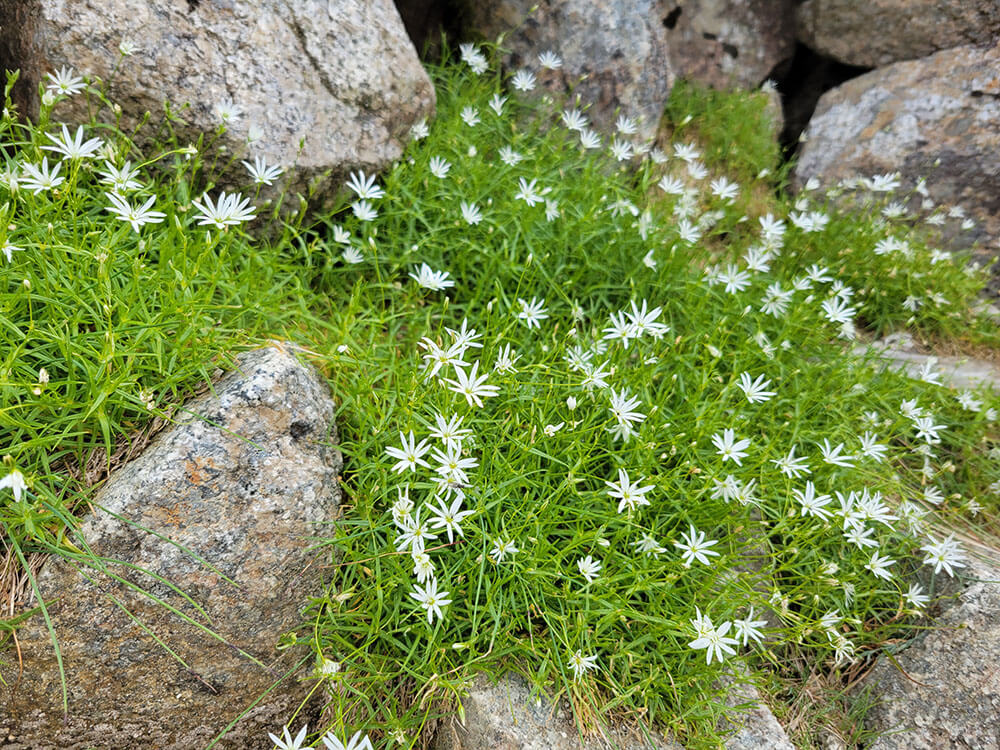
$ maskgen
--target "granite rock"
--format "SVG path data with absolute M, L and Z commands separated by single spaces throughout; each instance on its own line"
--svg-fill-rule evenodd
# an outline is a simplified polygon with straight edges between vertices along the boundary
M 103 571 L 50 557 L 38 581 L 58 636 L 68 684 L 68 715 L 64 723 L 61 690 L 55 654 L 41 616 L 34 617 L 18 632 L 24 671 L 18 675 L 16 660 L 4 660 L 5 712 L 0 717 L 0 745 L 13 750 L 71 750 L 89 748 L 188 750 L 206 745 L 306 655 L 294 649 L 276 650 L 280 636 L 297 625 L 306 596 L 323 586 L 309 541 L 333 520 L 339 505 L 338 473 L 342 465 L 332 421 L 334 406 L 324 380 L 285 350 L 273 347 L 239 355 L 238 370 L 223 377 L 210 392 L 186 405 L 179 422 L 159 434 L 138 458 L 115 471 L 92 500 L 96 510 L 82 523 L 81 536 L 104 562 Z M 298 680 L 301 669 L 260 701 L 215 748 L 270 748 L 266 733 L 280 728 L 309 691 L 310 682 Z M 130 586 L 140 587 L 199 624 L 193 625 Z
M 746 89 L 755 88 L 791 60 L 795 47 L 794 9 L 792 0 L 689 0 L 683 3 L 673 2 L 674 7 L 666 16 L 668 56 L 678 76 L 706 85 L 718 88 L 738 87 Z
M 994 0 L 805 0 L 797 9 L 795 14 L 797 35 L 802 42 L 819 53 L 850 65 L 875 68 L 900 61 L 921 58 L 942 50 L 972 44 L 988 44 L 1000 37 L 1000 5 Z
M 868 729 L 884 733 L 869 747 L 878 750 L 1000 750 L 1000 670 L 997 666 L 997 654 L 1000 650 L 1000 570 L 982 563 L 970 563 L 968 584 L 929 629 L 893 656 L 895 664 L 883 656 L 861 686 L 874 688 L 880 696 L 880 703 L 865 716 Z
M 411 124 L 433 113 L 434 91 L 391 0 L 153 0 L 138 3 L 125 0 L 0 0 L 0 55 L 5 66 L 21 68 L 21 79 L 15 93 L 22 112 L 34 119 L 38 111 L 38 85 L 48 73 L 67 66 L 105 81 L 111 99 L 121 106 L 126 130 L 148 113 L 159 123 L 167 101 L 175 119 L 173 127 L 181 144 L 194 143 L 220 125 L 219 106 L 229 104 L 235 112 L 219 142 L 231 155 L 258 156 L 288 169 L 291 190 L 306 193 L 311 182 L 321 197 L 337 192 L 349 170 L 360 167 L 372 172 L 386 166 L 402 154 Z M 56 105 L 53 118 L 70 122 L 90 119 L 86 99 L 79 94 Z M 233 172 L 224 181 L 245 186 L 250 182 L 236 158 Z M 118 45 L 127 39 L 141 48 L 130 57 L 121 58 Z M 257 141 L 247 150 L 252 128 Z
M 799 187 L 814 176 L 827 186 L 846 178 L 900 172 L 904 190 L 914 187 L 918 179 L 925 177 L 929 196 L 936 204 L 961 205 L 976 223 L 975 229 L 943 239 L 954 247 L 965 249 L 975 241 L 994 250 L 1000 235 L 1000 80 L 997 75 L 1000 58 L 1000 45 L 987 48 L 966 46 L 937 53 L 919 60 L 898 63 L 861 75 L 824 94 L 809 124 L 806 141 L 800 151 L 793 179 Z
M 669 56 L 661 1 L 655 0 L 497 0 L 493 2 L 470 4 L 470 27 L 491 41 L 504 33 L 503 47 L 511 51 L 504 61 L 510 69 L 526 67 L 538 72 L 538 82 L 553 92 L 562 93 L 572 90 L 584 106 L 591 105 L 588 114 L 602 129 L 611 130 L 618 112 L 640 119 L 638 136 L 644 140 L 653 140 L 675 77 Z M 550 49 L 562 58 L 562 67 L 555 70 L 540 69 L 537 54 Z

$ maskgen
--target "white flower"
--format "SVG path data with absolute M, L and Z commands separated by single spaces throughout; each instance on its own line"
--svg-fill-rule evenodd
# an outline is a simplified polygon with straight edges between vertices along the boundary
M 495 542 L 491 554 L 494 558 L 496 563 L 501 563 L 508 555 L 512 556 L 519 552 L 519 550 L 512 540 L 504 540 L 498 538 Z
M 888 446 L 877 443 L 877 436 L 867 430 L 860 439 L 861 446 L 860 452 L 864 457 L 872 458 L 879 462 L 884 461 L 888 450 Z
M 850 468 L 857 459 L 855 455 L 840 455 L 844 447 L 844 443 L 839 443 L 836 447 L 831 447 L 828 439 L 824 439 L 820 448 L 824 462 L 828 464 Z
M 538 57 L 539 64 L 544 68 L 554 70 L 562 67 L 562 61 L 560 57 L 552 51 L 548 50 L 539 54 Z
M 640 540 L 632 543 L 643 555 L 657 557 L 661 554 L 665 553 L 666 549 L 653 537 L 645 532 Z
M 47 76 L 50 82 L 46 86 L 47 91 L 55 95 L 62 95 L 71 96 L 77 94 L 87 86 L 83 83 L 83 79 L 75 75 L 75 71 L 71 68 L 64 67 L 55 73 L 48 73 Z
M 629 141 L 619 140 L 617 137 L 613 138 L 610 146 L 611 154 L 615 157 L 617 161 L 626 161 L 632 158 L 634 154 L 632 145 Z
M 462 510 L 462 498 L 453 501 L 450 506 L 446 506 L 444 499 L 440 500 L 437 508 L 431 506 L 432 517 L 429 521 L 433 528 L 442 528 L 446 530 L 450 544 L 453 540 L 453 532 L 464 538 L 464 533 L 460 524 L 466 517 L 475 514 L 470 510 Z
M 645 477 L 641 478 L 637 482 L 632 483 L 626 470 L 619 468 L 618 473 L 618 483 L 605 481 L 606 486 L 608 487 L 607 494 L 612 497 L 620 500 L 617 512 L 622 513 L 627 507 L 629 511 L 634 511 L 640 506 L 651 504 L 644 496 L 650 491 L 654 489 L 654 485 L 640 486 Z
M 12 261 L 14 252 L 22 252 L 23 248 L 18 247 L 12 244 L 9 240 L 5 240 L 0 250 L 4 255 L 8 263 Z
M 446 288 L 454 287 L 455 283 L 449 276 L 450 274 L 446 271 L 436 271 L 432 269 L 426 263 L 422 263 L 416 272 L 411 272 L 407 274 L 421 286 L 434 291 L 440 291 Z
M 840 324 L 848 324 L 853 322 L 853 318 L 856 312 L 855 308 L 851 307 L 839 296 L 835 296 L 826 299 L 820 304 L 829 322 Z
M 516 363 L 521 357 L 514 352 L 508 343 L 498 352 L 496 360 L 494 364 L 494 370 L 501 373 L 507 373 L 516 374 L 517 371 L 515 367 Z
M 602 566 L 601 562 L 589 555 L 584 558 L 579 559 L 577 563 L 578 570 L 585 579 L 590 583 L 597 579 Z
M 523 321 L 528 328 L 540 328 L 540 321 L 549 318 L 547 311 L 544 306 L 545 304 L 544 300 L 540 300 L 536 297 L 533 297 L 530 303 L 521 298 L 517 299 L 521 309 L 517 316 L 518 319 Z
M 935 573 L 941 572 L 942 567 L 950 576 L 954 576 L 953 568 L 965 567 L 964 555 L 958 543 L 950 535 L 939 542 L 935 540 L 933 536 L 928 536 L 929 543 L 920 548 L 928 554 L 923 562 L 928 565 L 933 564 Z
M 471 43 L 460 44 L 461 59 L 477 74 L 483 74 L 488 68 L 488 62 L 484 54 Z
M 343 250 L 341 256 L 345 263 L 352 264 L 359 264 L 364 262 L 364 256 L 360 249 L 353 246 L 349 246 Z
M 466 397 L 468 404 L 483 408 L 482 398 L 494 397 L 498 395 L 499 387 L 485 383 L 489 375 L 478 376 L 479 361 L 476 361 L 468 373 L 460 369 L 456 369 L 456 380 L 445 379 L 445 383 L 450 386 L 450 390 Z
M 480 209 L 473 203 L 462 201 L 460 205 L 462 215 L 466 222 L 471 225 L 477 225 L 483 220 L 483 215 Z
M 530 91 L 535 88 L 536 82 L 534 74 L 530 71 L 522 68 L 515 73 L 511 80 L 511 84 L 514 89 L 520 91 Z
M 278 178 L 284 171 L 280 166 L 268 165 L 264 159 L 258 156 L 252 164 L 246 161 L 240 162 L 247 170 L 256 185 L 272 185 L 274 180 Z
M 933 416 L 918 416 L 913 421 L 917 431 L 916 438 L 925 440 L 930 445 L 941 443 L 938 432 L 946 427 L 943 425 L 935 425 Z
M 444 179 L 447 175 L 451 167 L 450 163 L 443 158 L 438 156 L 433 156 L 429 161 L 429 169 L 434 176 L 440 179 Z
M 611 428 L 612 434 L 627 442 L 633 432 L 633 424 L 638 424 L 646 419 L 646 415 L 637 411 L 637 407 L 641 406 L 641 402 L 636 398 L 630 396 L 626 389 L 619 393 L 612 389 L 609 397 L 610 401 L 610 410 L 617 423 L 616 427 Z M 593 377 L 596 371 L 592 370 L 588 373 L 588 377 Z
M 580 146 L 586 150 L 599 149 L 602 143 L 601 137 L 596 131 L 589 129 L 580 130 Z
M 507 102 L 507 98 L 495 93 L 491 98 L 488 104 L 491 110 L 493 110 L 497 116 L 502 116 L 504 104 Z
M 447 448 L 460 447 L 463 441 L 473 434 L 471 429 L 461 427 L 464 417 L 453 414 L 450 418 L 446 419 L 442 414 L 438 413 L 435 417 L 436 428 L 431 431 L 431 436 L 443 442 Z
M 218 229 L 223 229 L 227 226 L 236 225 L 253 219 L 257 216 L 253 213 L 255 207 L 250 205 L 249 199 L 244 199 L 240 193 L 228 194 L 224 191 L 219 193 L 218 200 L 214 203 L 207 193 L 202 196 L 202 202 L 193 199 L 192 205 L 199 213 L 197 225 L 213 225 Z
M 711 439 L 713 444 L 717 449 L 718 455 L 722 456 L 723 461 L 731 460 L 739 466 L 742 466 L 742 459 L 748 455 L 743 449 L 749 447 L 750 443 L 749 439 L 736 440 L 734 430 L 726 428 L 721 435 L 717 434 L 713 435 Z
M 137 234 L 145 224 L 162 222 L 166 214 L 151 209 L 155 202 L 155 196 L 150 196 L 141 207 L 132 205 L 123 197 L 116 193 L 106 193 L 106 197 L 112 203 L 104 209 L 114 213 L 118 219 L 129 223 Z
M 432 578 L 422 587 L 418 585 L 414 585 L 413 591 L 408 595 L 415 600 L 426 610 L 427 614 L 428 623 L 432 625 L 435 615 L 439 619 L 443 619 L 443 613 L 441 608 L 451 603 L 451 600 L 446 598 L 449 592 L 445 591 L 438 591 L 438 584 L 437 580 Z
M 882 557 L 876 552 L 871 555 L 870 561 L 863 566 L 876 576 L 885 580 L 890 580 L 892 576 L 888 569 L 892 565 L 896 562 L 887 557 Z
M 47 157 L 43 157 L 42 164 L 37 167 L 31 164 L 23 164 L 24 174 L 20 181 L 20 185 L 36 194 L 43 191 L 53 189 L 65 182 L 65 177 L 59 175 L 62 164 L 58 162 L 50 173 L 47 161 Z
M 515 151 L 512 147 L 504 145 L 500 148 L 498 152 L 501 161 L 509 166 L 515 166 L 522 161 L 524 157 L 519 153 Z
M 323 742 L 327 750 L 374 750 L 368 735 L 362 737 L 360 729 L 350 739 L 342 742 L 330 731 L 323 738 Z
M 719 556 L 719 553 L 708 549 L 716 544 L 719 540 L 706 540 L 705 532 L 697 530 L 693 525 L 689 525 L 689 530 L 686 535 L 682 534 L 682 542 L 673 542 L 674 546 L 682 550 L 682 558 L 684 562 L 684 567 L 690 567 L 691 563 L 696 560 L 706 565 L 710 565 L 709 556 Z
M 598 656 L 595 654 L 588 656 L 583 656 L 582 651 L 578 650 L 569 657 L 568 663 L 574 674 L 574 679 L 579 680 L 588 670 L 595 670 L 598 668 L 596 663 Z
M 429 135 L 429 128 L 425 117 L 412 125 L 410 129 L 410 136 L 415 142 L 423 139 Z
M 565 426 L 565 422 L 561 422 L 557 424 L 548 424 L 543 427 L 543 433 L 548 437 L 552 437 L 560 430 Z
M 465 106 L 460 114 L 461 119 L 470 127 L 473 127 L 481 122 L 477 109 L 471 106 Z
M 13 493 L 15 501 L 20 502 L 22 497 L 23 492 L 27 489 L 27 485 L 21 472 L 16 469 L 0 480 L 0 489 L 9 488 Z
M 93 157 L 103 145 L 102 139 L 94 138 L 84 141 L 84 130 L 82 125 L 78 126 L 75 136 L 71 138 L 67 126 L 62 124 L 62 137 L 58 138 L 46 132 L 46 137 L 51 141 L 53 145 L 44 145 L 42 149 L 61 154 L 66 158 L 73 159 L 84 159 Z
M 924 595 L 921 584 L 910 584 L 908 592 L 903 596 L 910 605 L 917 609 L 922 609 L 928 604 L 930 600 L 929 596 Z
M 275 750 L 301 750 L 304 741 L 308 732 L 307 725 L 304 725 L 293 739 L 287 726 L 283 727 L 283 734 L 280 738 L 272 733 L 268 733 L 269 738 L 275 744 Z
M 373 221 L 378 217 L 378 212 L 368 200 L 360 199 L 351 204 L 352 211 L 357 219 L 364 222 Z
M 243 108 L 227 98 L 216 103 L 213 108 L 213 113 L 221 124 L 226 125 L 241 118 L 244 112 Z
M 763 638 L 763 634 L 759 627 L 767 625 L 767 621 L 763 620 L 754 620 L 754 607 L 751 606 L 749 612 L 745 618 L 733 620 L 734 632 L 738 639 L 742 639 L 742 645 L 746 647 L 751 639 L 760 642 Z
M 751 375 L 747 372 L 743 372 L 740 377 L 740 382 L 738 386 L 744 393 L 750 403 L 762 403 L 767 401 L 777 393 L 765 390 L 770 384 L 770 380 L 765 380 L 764 375 L 760 375 L 756 380 L 752 380 Z
M 588 119 L 576 108 L 562 111 L 561 118 L 566 128 L 572 131 L 583 132 L 588 126 Z
M 682 160 L 686 163 L 690 163 L 697 160 L 701 157 L 701 153 L 694 145 L 686 143 L 677 143 L 673 145 L 674 156 Z
M 631 337 L 636 338 L 648 333 L 655 339 L 660 339 L 670 331 L 670 327 L 656 321 L 661 313 L 661 307 L 656 307 L 651 310 L 647 309 L 647 301 L 643 298 L 641 309 L 637 307 L 634 300 L 630 300 L 631 312 L 627 313 L 631 326 Z
M 719 282 L 724 284 L 725 291 L 729 294 L 735 294 L 743 291 L 750 285 L 751 281 L 749 273 L 740 269 L 734 263 L 727 264 L 726 269 L 718 274 L 718 278 Z
M 542 193 L 539 193 L 535 178 L 528 182 L 522 177 L 519 180 L 519 190 L 514 196 L 514 200 L 524 200 L 529 206 L 533 206 L 544 201 Z
M 725 177 L 721 177 L 714 180 L 710 183 L 710 189 L 713 195 L 728 203 L 732 203 L 738 195 L 739 191 L 739 185 L 730 181 Z
M 402 445 L 402 449 L 392 446 L 386 447 L 385 452 L 391 457 L 399 460 L 393 467 L 393 471 L 399 473 L 407 470 L 414 472 L 418 464 L 430 469 L 429 464 L 421 458 L 431 449 L 424 438 L 417 445 L 414 434 L 411 429 L 408 437 L 401 432 L 399 433 Z
M 413 556 L 424 551 L 426 542 L 437 538 L 436 534 L 431 533 L 428 522 L 421 519 L 421 509 L 417 509 L 415 516 L 403 515 L 400 519 L 399 524 L 401 532 L 395 541 L 396 549 L 402 552 L 409 550 Z
M 807 481 L 805 490 L 804 492 L 793 488 L 792 493 L 801 505 L 801 516 L 809 515 L 824 519 L 829 519 L 832 515 L 826 507 L 832 500 L 831 496 L 827 495 L 817 495 L 813 481 Z
M 382 198 L 385 194 L 384 190 L 379 186 L 375 184 L 376 176 L 374 175 L 367 176 L 363 170 L 359 170 L 356 172 L 352 172 L 346 185 L 350 190 L 354 192 L 359 199 L 368 199 L 373 200 Z
M 124 165 L 120 168 L 116 167 L 112 162 L 105 162 L 105 167 L 106 171 L 99 173 L 101 183 L 107 185 L 111 186 L 113 191 L 119 193 L 124 193 L 142 188 L 143 184 L 135 179 L 139 174 L 138 169 L 132 167 L 131 161 L 126 161 Z
M 735 655 L 735 651 L 732 647 L 738 645 L 738 639 L 726 636 L 732 624 L 731 622 L 724 622 L 717 628 L 713 626 L 711 619 L 706 616 L 701 615 L 700 610 L 696 610 L 698 615 L 690 621 L 695 630 L 697 637 L 687 645 L 692 649 L 706 649 L 707 664 L 711 664 L 713 657 L 718 661 L 723 661 L 726 654 Z

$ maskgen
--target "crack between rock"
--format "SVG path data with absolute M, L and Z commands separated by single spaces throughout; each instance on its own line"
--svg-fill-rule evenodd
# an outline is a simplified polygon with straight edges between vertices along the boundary
M 294 12 L 288 0 L 284 0 L 283 4 L 288 14 L 288 25 L 298 40 L 305 55 L 316 72 L 322 85 L 335 100 L 339 100 L 332 83 L 321 68 L 318 59 L 309 51 L 305 33 L 295 17 Z

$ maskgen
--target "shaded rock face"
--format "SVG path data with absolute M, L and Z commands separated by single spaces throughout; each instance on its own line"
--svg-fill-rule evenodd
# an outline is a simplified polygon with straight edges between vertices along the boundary
M 754 88 L 791 60 L 795 47 L 793 0 L 690 0 L 683 3 L 671 3 L 675 6 L 664 18 L 670 60 L 678 76 L 706 85 L 721 88 L 733 87 Z
M 972 582 L 933 624 L 932 628 L 895 656 L 899 668 L 883 657 L 862 684 L 875 687 L 881 698 L 880 704 L 867 714 L 866 723 L 870 729 L 886 733 L 869 746 L 875 750 L 997 750 L 1000 746 L 1000 677 L 996 656 L 1000 649 L 1000 570 L 973 563 L 970 567 L 971 576 L 980 580 Z
M 822 54 L 851 65 L 877 67 L 900 61 L 920 58 L 945 49 L 972 44 L 988 44 L 1000 37 L 1000 5 L 994 0 L 807 0 L 798 7 L 796 14 L 797 35 L 801 41 Z
M 0 54 L 13 59 L 3 61 L 22 70 L 17 99 L 23 113 L 36 118 L 38 82 L 49 72 L 68 66 L 108 81 L 111 99 L 122 106 L 126 125 L 138 121 L 147 110 L 156 122 L 161 118 L 165 99 L 185 124 L 176 127 L 182 146 L 213 130 L 221 123 L 215 107 L 229 101 L 242 111 L 219 142 L 233 154 L 247 154 L 246 141 L 253 127 L 260 138 L 248 153 L 287 168 L 293 167 L 291 187 L 304 193 L 316 177 L 321 195 L 337 189 L 350 168 L 382 169 L 401 154 L 410 125 L 433 112 L 434 92 L 391 0 L 151 0 L 139 3 L 120 0 L 0 0 Z M 79 96 L 57 105 L 53 118 L 77 122 L 88 118 L 85 100 Z M 120 60 L 118 45 L 125 38 L 142 47 L 133 56 Z M 248 184 L 245 172 L 233 176 L 235 184 Z M 318 179 L 331 169 L 333 182 Z
M 473 3 L 470 12 L 470 27 L 491 40 L 508 31 L 503 47 L 512 50 L 505 62 L 512 70 L 523 66 L 538 71 L 538 82 L 553 91 L 572 91 L 580 97 L 583 105 L 593 105 L 588 114 L 602 129 L 611 129 L 619 107 L 625 115 L 641 118 L 639 134 L 645 141 L 653 138 L 674 80 L 674 72 L 668 55 L 662 3 L 657 0 L 541 0 L 498 0 L 494 2 Z M 557 70 L 540 70 L 536 55 L 549 49 L 562 57 L 563 67 Z M 538 6 L 537 11 L 528 14 L 533 4 Z
M 994 247 L 1000 234 L 1000 85 L 997 72 L 1000 61 L 1000 45 L 987 48 L 968 46 L 937 53 L 921 60 L 897 63 L 857 77 L 824 94 L 809 125 L 807 142 L 803 144 L 793 178 L 799 186 L 814 176 L 827 185 L 849 177 L 900 171 L 906 188 L 912 188 L 919 178 L 926 177 L 930 197 L 937 203 L 962 205 L 979 226 L 971 233 L 962 234 L 956 241 L 962 249 L 977 240 Z
M 622 732 L 610 731 L 607 740 L 599 737 L 580 738 L 571 709 L 562 702 L 554 705 L 533 695 L 528 683 L 520 676 L 508 675 L 494 684 L 484 676 L 477 677 L 467 697 L 462 700 L 465 717 L 464 725 L 455 719 L 451 722 L 444 722 L 438 730 L 432 743 L 432 750 L 603 750 L 614 747 L 636 750 L 683 750 L 680 746 L 661 737 L 640 738 Z
M 334 518 L 340 499 L 337 476 L 342 464 L 331 419 L 335 408 L 322 378 L 281 349 L 270 348 L 240 355 L 239 368 L 185 408 L 187 419 L 158 435 L 141 456 L 114 473 L 94 499 L 100 510 L 85 520 L 81 533 L 96 554 L 149 570 L 178 587 L 194 604 L 159 581 L 126 565 L 107 562 L 107 569 L 138 585 L 217 633 L 218 639 L 93 568 L 80 568 L 93 583 L 63 560 L 51 557 L 39 578 L 41 590 L 50 607 L 65 666 L 69 693 L 69 721 L 63 725 L 61 688 L 55 656 L 42 617 L 35 617 L 18 633 L 25 671 L 18 677 L 16 660 L 5 659 L 4 711 L 0 716 L 0 737 L 11 739 L 3 747 L 36 750 L 90 748 L 189 750 L 206 745 L 307 654 L 294 650 L 276 651 L 279 636 L 297 625 L 306 596 L 322 588 L 308 543 Z M 312 684 L 298 681 L 301 670 L 261 701 L 216 748 L 272 748 L 266 737 L 286 722 Z M 183 665 L 154 641 L 154 634 L 183 660 Z M 139 525 L 168 536 L 171 542 L 140 530 Z M 125 607 L 144 624 L 140 627 L 114 601 Z

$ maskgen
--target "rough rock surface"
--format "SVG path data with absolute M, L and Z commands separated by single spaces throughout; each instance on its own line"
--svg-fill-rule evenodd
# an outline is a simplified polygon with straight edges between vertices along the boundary
M 61 558 L 50 558 L 39 580 L 49 606 L 65 665 L 69 694 L 67 724 L 63 724 L 61 690 L 54 652 L 42 619 L 36 616 L 18 633 L 25 671 L 18 677 L 16 660 L 5 659 L 4 711 L 0 715 L 0 746 L 18 750 L 80 750 L 90 748 L 187 750 L 205 746 L 304 656 L 301 652 L 275 650 L 280 635 L 296 625 L 305 596 L 323 585 L 308 547 L 320 524 L 332 521 L 339 504 L 337 476 L 342 464 L 331 419 L 335 409 L 324 381 L 285 351 L 274 347 L 240 355 L 239 370 L 222 377 L 211 392 L 186 405 L 187 419 L 159 434 L 141 456 L 114 473 L 95 497 L 99 511 L 85 519 L 81 533 L 96 554 L 128 564 L 107 563 L 107 569 L 135 583 L 218 634 L 219 640 L 103 574 L 83 567 L 93 584 Z M 280 728 L 311 686 L 292 677 L 268 694 L 215 748 L 271 748 L 266 732 Z M 141 566 L 177 586 L 191 601 L 131 566 Z M 153 633 L 175 652 L 176 659 L 153 640 Z M 142 621 L 141 628 L 116 602 Z M 153 529 L 168 540 L 140 530 Z
M 924 365 L 932 361 L 932 367 L 940 376 L 943 383 L 962 389 L 976 389 L 984 384 L 1000 391 L 1000 365 L 990 361 L 971 357 L 945 356 L 934 356 L 922 353 L 911 336 L 905 333 L 891 335 L 870 344 L 871 350 L 880 357 L 898 366 L 912 377 L 918 378 Z M 858 351 L 862 354 L 865 347 L 861 347 Z
M 795 49 L 794 8 L 793 0 L 689 0 L 667 4 L 674 7 L 665 17 L 669 58 L 678 75 L 705 85 L 721 88 L 730 87 L 755 88 L 785 63 L 790 61 Z
M 807 0 L 798 7 L 796 14 L 797 36 L 803 43 L 822 54 L 848 64 L 867 67 L 877 67 L 900 61 L 921 58 L 941 50 L 971 44 L 988 44 L 1000 37 L 1000 5 L 994 0 Z
M 794 177 L 799 186 L 814 176 L 827 185 L 852 176 L 901 172 L 905 187 L 912 188 L 918 179 L 926 176 L 930 197 L 937 203 L 963 206 L 978 225 L 973 231 L 956 237 L 956 244 L 965 247 L 977 240 L 994 249 L 1000 234 L 1000 80 L 996 74 L 1000 63 L 1000 45 L 987 48 L 967 46 L 941 52 L 920 60 L 897 63 L 857 77 L 824 94 L 808 127 L 807 142 L 801 147 Z
M 538 82 L 554 91 L 571 90 L 581 98 L 582 105 L 593 105 L 588 114 L 604 129 L 612 127 L 619 107 L 625 115 L 641 118 L 639 136 L 647 141 L 653 138 L 675 77 L 668 55 L 662 3 L 656 0 L 498 0 L 470 4 L 471 27 L 490 40 L 509 30 L 503 46 L 512 51 L 505 63 L 513 69 L 526 67 L 538 72 Z M 564 65 L 558 70 L 544 70 L 538 65 L 537 54 L 550 49 L 561 57 Z M 534 4 L 538 10 L 528 14 Z
M 592 736 L 581 741 L 571 710 L 564 702 L 552 705 L 534 695 L 524 677 L 508 675 L 494 684 L 483 675 L 476 679 L 467 697 L 462 700 L 465 717 L 464 725 L 456 719 L 445 723 L 437 730 L 431 750 L 605 750 L 611 748 L 629 748 L 633 750 L 683 750 L 680 746 L 662 737 L 638 738 L 624 732 L 610 731 L 607 739 Z
M 108 81 L 111 98 L 122 106 L 126 125 L 151 112 L 155 123 L 161 119 L 165 99 L 185 124 L 174 126 L 181 142 L 197 143 L 200 134 L 214 130 L 220 122 L 216 106 L 227 101 L 242 109 L 220 141 L 233 154 L 245 154 L 251 127 L 260 137 L 249 153 L 290 168 L 293 188 L 304 192 L 314 178 L 322 194 L 337 189 L 350 168 L 381 169 L 400 155 L 412 123 L 432 113 L 435 93 L 391 0 L 151 0 L 137 3 L 124 0 L 0 0 L 0 53 L 14 58 L 0 61 L 22 70 L 18 104 L 33 118 L 37 115 L 37 85 L 46 73 L 67 66 Z M 86 120 L 87 105 L 80 95 L 56 106 L 54 119 Z M 133 56 L 121 59 L 117 48 L 124 38 L 141 47 Z M 319 179 L 326 170 L 332 170 L 332 183 Z M 238 183 L 250 183 L 243 172 Z
M 746 704 L 751 706 L 727 720 L 735 732 L 725 739 L 725 750 L 795 750 L 794 746 L 772 712 L 761 700 L 758 692 L 752 684 L 742 683 L 733 686 L 727 697 L 727 704 L 733 707 Z
M 527 682 L 520 676 L 508 675 L 494 684 L 483 675 L 476 679 L 467 697 L 462 701 L 465 717 L 464 724 L 456 718 L 438 728 L 432 750 L 605 750 L 611 748 L 634 750 L 681 750 L 681 745 L 661 735 L 645 737 L 633 735 L 621 728 L 609 727 L 606 737 L 588 737 L 581 740 L 570 709 L 563 701 L 553 705 L 533 694 Z M 755 704 L 753 708 L 732 719 L 734 732 L 726 741 L 726 750 L 795 750 L 783 730 L 751 685 L 741 684 L 730 692 L 730 705 Z
M 870 746 L 872 750 L 996 750 L 1000 747 L 1000 673 L 996 656 L 1000 649 L 1000 570 L 973 562 L 969 575 L 980 580 L 972 582 L 932 625 L 931 629 L 895 655 L 899 668 L 883 657 L 864 682 L 864 686 L 874 686 L 881 698 L 880 704 L 866 715 L 868 729 L 887 733 Z

